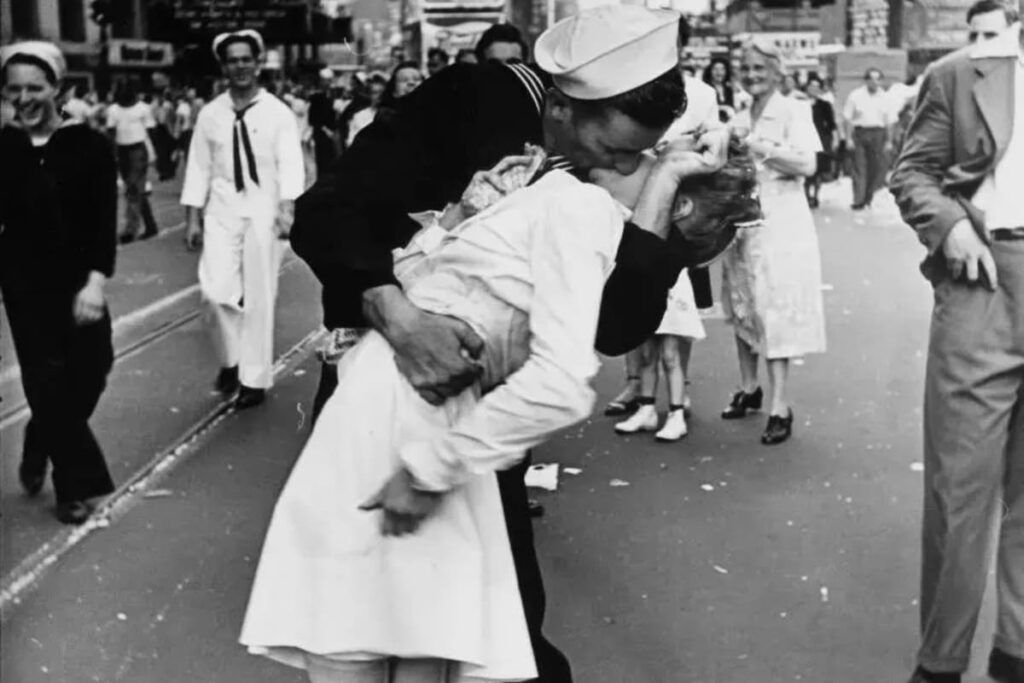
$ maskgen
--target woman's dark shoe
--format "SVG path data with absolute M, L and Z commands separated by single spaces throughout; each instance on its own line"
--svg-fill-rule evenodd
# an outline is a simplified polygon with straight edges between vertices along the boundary
M 47 462 L 46 459 L 42 459 L 41 463 L 37 463 L 35 458 L 24 459 L 24 457 L 19 466 L 19 479 L 25 493 L 30 497 L 37 496 L 41 491 L 45 483 Z
M 264 389 L 253 388 L 242 385 L 239 390 L 238 396 L 235 401 L 235 409 L 240 410 L 250 408 L 258 405 L 264 402 L 266 394 Z
M 86 501 L 71 501 L 57 504 L 56 511 L 56 517 L 61 523 L 71 525 L 81 525 L 87 520 L 95 508 Z
M 990 677 L 998 683 L 1019 683 L 1024 680 L 1024 659 L 1016 657 L 997 648 L 994 648 L 990 655 L 988 671 Z
M 792 434 L 793 413 L 790 408 L 787 416 L 770 415 L 768 421 L 766 428 L 761 438 L 762 445 L 777 445 L 789 439 Z
M 638 398 L 634 398 L 626 401 L 614 400 L 608 403 L 604 412 L 604 416 L 620 416 L 629 415 L 635 412 L 639 406 Z
M 734 394 L 727 408 L 722 412 L 721 417 L 728 420 L 733 419 L 737 419 L 745 417 L 749 411 L 755 411 L 760 410 L 763 400 L 763 391 L 759 386 L 754 392 L 750 393 L 739 391 Z

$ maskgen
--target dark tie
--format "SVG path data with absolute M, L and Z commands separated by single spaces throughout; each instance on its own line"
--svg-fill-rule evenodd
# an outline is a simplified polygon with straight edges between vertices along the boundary
M 236 119 L 234 123 L 233 134 L 233 159 L 235 187 L 238 192 L 243 192 L 245 185 L 243 174 L 239 144 L 240 137 L 245 150 L 247 164 L 250 177 L 255 184 L 259 186 L 259 182 L 255 160 L 247 128 L 244 119 L 245 113 L 257 103 L 253 102 L 240 110 L 235 110 Z
M 535 174 L 527 184 L 531 185 L 538 181 L 549 172 L 553 170 L 563 170 L 573 175 L 577 175 L 576 171 L 566 157 L 559 155 L 551 155 L 546 158 L 544 162 Z

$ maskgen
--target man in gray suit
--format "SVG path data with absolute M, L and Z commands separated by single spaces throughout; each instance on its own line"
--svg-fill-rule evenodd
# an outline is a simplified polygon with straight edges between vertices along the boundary
M 924 417 L 925 490 L 921 590 L 921 647 L 912 683 L 958 683 L 966 670 L 994 545 L 998 551 L 997 628 L 989 662 L 989 676 L 1001 683 L 1024 683 L 1024 192 L 1024 34 L 1019 22 L 995 39 L 966 48 L 934 64 L 927 72 L 891 185 L 905 220 L 913 227 L 930 253 L 922 268 L 934 285 L 935 295 L 927 369 Z

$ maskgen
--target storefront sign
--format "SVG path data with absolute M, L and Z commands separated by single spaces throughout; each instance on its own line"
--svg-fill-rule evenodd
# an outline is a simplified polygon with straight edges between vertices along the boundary
M 735 37 L 736 42 L 742 43 L 749 39 L 773 47 L 780 55 L 784 66 L 791 69 L 810 68 L 817 66 L 819 59 L 819 47 L 821 40 L 821 32 L 799 31 L 797 32 L 767 32 L 739 34 Z
M 153 68 L 168 67 L 174 65 L 174 49 L 171 43 L 113 39 L 109 41 L 108 46 L 109 65 L 117 67 L 144 68 Z
M 249 29 L 258 30 L 267 42 L 299 42 L 309 35 L 309 4 L 304 0 L 279 0 L 273 3 L 266 0 L 174 0 L 173 16 L 179 27 L 187 35 L 207 35 L 230 31 Z

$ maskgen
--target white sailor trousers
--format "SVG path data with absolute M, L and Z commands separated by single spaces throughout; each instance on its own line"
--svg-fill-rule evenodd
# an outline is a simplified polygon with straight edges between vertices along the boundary
M 202 296 L 208 307 L 207 322 L 218 358 L 222 367 L 238 366 L 240 383 L 247 387 L 265 389 L 272 385 L 274 314 L 278 283 L 279 268 L 285 244 L 276 237 L 274 229 L 275 211 L 271 210 L 249 217 L 231 216 L 218 212 L 206 212 L 204 218 L 204 245 L 199 263 L 198 276 Z

